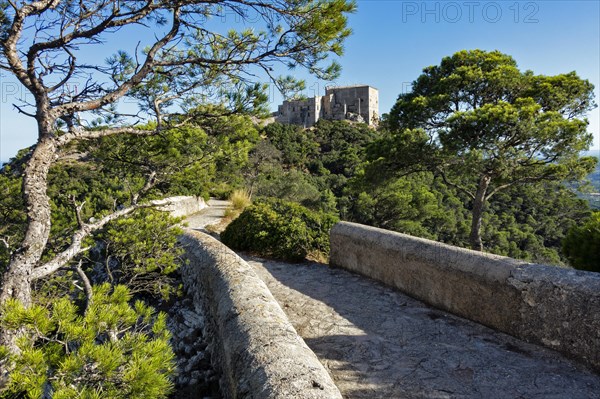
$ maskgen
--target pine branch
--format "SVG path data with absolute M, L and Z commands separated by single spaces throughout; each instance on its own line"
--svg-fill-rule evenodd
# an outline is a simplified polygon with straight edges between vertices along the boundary
M 475 195 L 470 191 L 464 187 L 448 180 L 445 172 L 440 168 L 437 169 L 437 170 L 444 182 L 446 184 L 461 191 L 472 199 L 474 200 L 475 199 Z
M 168 205 L 172 203 L 172 197 L 166 199 L 156 200 L 141 204 L 135 204 L 117 211 L 104 217 L 97 222 L 92 224 L 83 224 L 73 235 L 71 245 L 65 250 L 44 265 L 34 268 L 31 274 L 32 281 L 45 277 L 52 274 L 64 266 L 79 254 L 89 249 L 82 246 L 84 240 L 94 232 L 102 228 L 110 222 L 132 213 L 138 209 L 147 208 L 153 208 Z
M 93 292 L 91 284 L 89 279 L 81 267 L 82 261 L 80 260 L 78 264 L 74 268 L 77 273 L 82 281 L 84 290 L 86 297 L 86 313 L 88 308 L 89 308 L 93 301 Z
M 74 140 L 89 140 L 121 134 L 126 134 L 142 136 L 148 136 L 158 134 L 160 130 L 144 130 L 132 127 L 121 127 L 119 128 L 109 128 L 98 130 L 72 129 L 71 131 L 57 138 L 57 142 L 59 146 L 63 146 Z
M 69 195 L 69 200 L 73 206 L 76 214 L 76 219 L 80 228 L 84 225 L 84 223 L 82 219 L 81 213 L 86 201 L 84 201 L 80 204 L 77 204 L 76 200 L 74 195 Z
M 113 103 L 126 95 L 129 91 L 143 80 L 159 63 L 156 62 L 155 58 L 160 50 L 166 46 L 169 42 L 175 38 L 179 31 L 180 25 L 179 9 L 177 7 L 173 12 L 173 22 L 170 31 L 163 37 L 152 45 L 147 54 L 143 65 L 136 73 L 114 90 L 97 99 L 84 102 L 73 103 L 69 103 L 61 105 L 56 108 L 56 112 L 60 115 L 95 110 L 109 103 Z

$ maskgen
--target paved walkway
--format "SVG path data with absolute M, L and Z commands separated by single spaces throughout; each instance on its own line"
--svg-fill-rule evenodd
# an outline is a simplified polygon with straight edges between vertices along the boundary
M 252 258 L 246 258 L 267 284 L 297 330 L 329 371 L 345 398 L 395 399 L 404 398 L 600 398 L 600 376 L 563 358 L 555 352 L 527 343 L 431 307 L 376 282 L 345 271 L 318 264 L 289 264 Z
M 245 257 L 267 284 L 299 333 L 329 371 L 345 398 L 351 399 L 472 398 L 512 398 L 577 399 L 600 398 L 600 376 L 568 360 L 554 352 L 519 340 L 431 307 L 378 283 L 343 270 L 333 269 L 321 264 L 292 264 Z M 210 207 L 187 219 L 191 228 L 200 228 L 218 221 L 227 206 L 228 202 L 210 200 Z
M 230 205 L 230 201 L 211 199 L 207 203 L 208 207 L 195 214 L 188 216 L 185 220 L 190 228 L 197 230 L 202 230 L 208 225 L 218 223 L 223 217 L 226 210 Z

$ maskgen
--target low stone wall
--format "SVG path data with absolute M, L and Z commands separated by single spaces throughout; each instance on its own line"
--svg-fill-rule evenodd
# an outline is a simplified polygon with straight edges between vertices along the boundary
M 182 217 L 186 216 L 191 215 L 198 212 L 207 207 L 206 203 L 202 197 L 188 196 L 176 196 L 165 199 L 165 205 L 160 206 L 160 210 L 167 212 L 170 212 L 171 216 L 176 217 Z
M 438 242 L 353 223 L 343 222 L 335 225 L 331 232 L 331 245 L 330 264 L 373 278 L 434 306 L 528 341 L 550 347 L 600 370 L 600 274 L 526 263 L 505 257 L 487 254 L 443 244 Z
M 213 362 L 222 369 L 221 387 L 226 398 L 341 399 L 341 394 L 322 365 L 295 330 L 265 284 L 248 264 L 227 247 L 208 235 L 188 229 L 180 239 L 186 249 L 186 256 L 189 261 L 182 269 L 184 284 L 196 304 L 203 304 L 208 320 L 208 337 L 211 341 Z

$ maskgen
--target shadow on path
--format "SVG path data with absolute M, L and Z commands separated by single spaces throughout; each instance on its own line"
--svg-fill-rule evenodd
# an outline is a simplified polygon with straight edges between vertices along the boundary
M 550 350 L 533 345 L 431 307 L 369 279 L 338 269 L 333 269 L 321 264 L 290 264 L 249 257 L 245 257 L 267 284 L 299 333 L 329 371 L 345 398 L 600 398 L 600 376 Z

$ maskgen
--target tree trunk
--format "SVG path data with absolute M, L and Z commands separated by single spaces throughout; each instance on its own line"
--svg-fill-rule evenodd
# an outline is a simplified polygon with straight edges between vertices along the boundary
M 4 305 L 11 298 L 18 300 L 26 306 L 31 305 L 32 298 L 31 291 L 31 275 L 34 268 L 38 263 L 42 255 L 49 237 L 51 222 L 51 212 L 49 200 L 47 193 L 47 177 L 49 169 L 55 158 L 57 149 L 55 140 L 51 134 L 53 123 L 49 118 L 45 118 L 44 123 L 39 123 L 40 137 L 36 145 L 24 171 L 23 182 L 23 196 L 27 209 L 27 227 L 25 235 L 20 247 L 13 255 L 7 268 L 2 277 L 0 289 L 0 306 Z M 15 349 L 15 332 L 11 333 L 0 329 L 0 344 L 7 345 L 10 349 Z
M 472 249 L 478 251 L 483 251 L 483 245 L 481 237 L 481 230 L 483 210 L 485 203 L 487 190 L 489 186 L 491 178 L 485 175 L 480 179 L 473 203 L 472 216 L 472 220 L 470 238 L 470 244 Z

